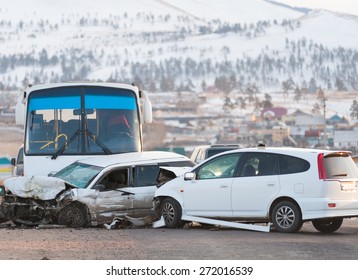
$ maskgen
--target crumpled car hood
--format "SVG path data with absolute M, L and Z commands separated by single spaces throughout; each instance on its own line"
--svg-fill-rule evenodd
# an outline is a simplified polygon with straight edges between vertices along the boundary
M 20 197 L 27 198 L 31 198 L 43 200 L 47 200 L 54 199 L 58 193 L 66 189 L 66 185 L 69 185 L 63 180 L 55 177 L 39 176 L 34 176 L 30 177 L 26 176 L 16 177 L 9 178 L 4 181 L 4 186 L 13 194 Z

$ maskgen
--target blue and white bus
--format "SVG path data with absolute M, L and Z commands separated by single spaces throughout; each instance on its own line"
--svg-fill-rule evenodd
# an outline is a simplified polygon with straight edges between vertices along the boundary
M 151 103 L 147 95 L 135 86 L 124 84 L 108 83 L 82 82 L 80 83 L 65 83 L 28 86 L 25 91 L 20 94 L 16 108 L 16 124 L 24 124 L 23 161 L 23 175 L 29 176 L 34 175 L 48 175 L 77 160 L 90 156 L 141 151 L 143 150 L 142 123 L 149 123 L 152 119 Z

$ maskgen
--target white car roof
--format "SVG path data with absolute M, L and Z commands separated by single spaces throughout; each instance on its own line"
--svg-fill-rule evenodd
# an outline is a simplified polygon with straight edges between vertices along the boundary
M 113 165 L 124 166 L 135 164 L 145 164 L 161 162 L 184 161 L 191 161 L 188 157 L 175 153 L 171 152 L 159 151 L 146 151 L 144 152 L 135 152 L 119 154 L 111 155 L 95 156 L 81 160 L 78 160 L 78 162 L 101 167 L 105 167 Z
M 236 150 L 232 150 L 224 153 L 231 153 L 236 151 L 245 152 L 251 152 L 249 151 L 256 152 L 270 152 L 286 154 L 292 154 L 290 155 L 297 154 L 308 154 L 306 153 L 317 154 L 322 153 L 326 155 L 328 154 L 340 152 L 348 153 L 352 153 L 350 151 L 340 150 L 331 150 L 317 149 L 305 148 L 285 147 L 252 147 L 250 148 L 244 148 Z

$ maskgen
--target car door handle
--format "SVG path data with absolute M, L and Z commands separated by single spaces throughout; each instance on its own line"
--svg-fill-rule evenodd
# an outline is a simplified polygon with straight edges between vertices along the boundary
M 275 185 L 275 183 L 268 183 L 267 186 L 270 187 L 274 187 Z
M 230 187 L 226 185 L 222 185 L 222 186 L 219 187 L 221 188 L 226 188 Z

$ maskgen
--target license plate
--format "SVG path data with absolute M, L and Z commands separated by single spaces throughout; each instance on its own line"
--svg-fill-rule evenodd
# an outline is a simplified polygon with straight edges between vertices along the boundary
M 358 183 L 356 182 L 341 182 L 341 190 L 346 191 L 357 191 Z

